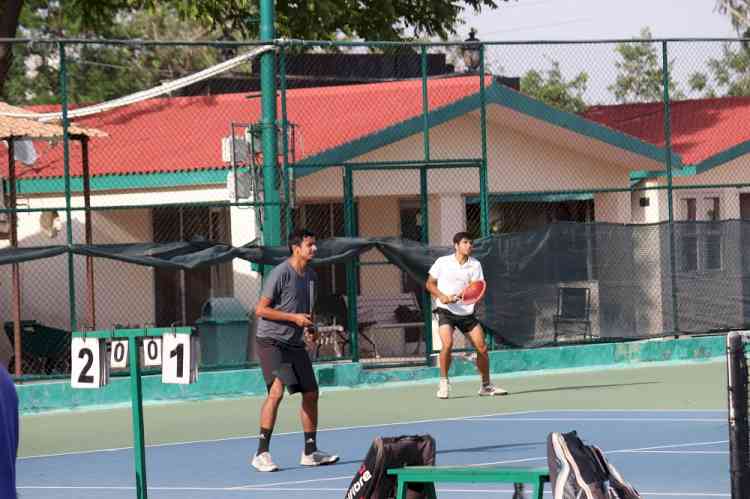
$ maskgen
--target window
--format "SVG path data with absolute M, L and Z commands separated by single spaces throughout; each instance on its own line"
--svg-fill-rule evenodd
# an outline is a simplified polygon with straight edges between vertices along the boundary
M 705 219 L 710 222 L 705 226 L 706 232 L 703 242 L 703 248 L 704 266 L 705 270 L 721 270 L 722 266 L 722 227 L 720 223 L 720 199 L 717 197 L 704 197 Z
M 688 222 L 693 222 L 679 226 L 680 242 L 679 254 L 680 258 L 680 270 L 684 272 L 692 272 L 722 270 L 722 243 L 720 200 L 719 196 L 701 196 L 701 197 L 681 198 L 681 207 L 683 219 Z
M 174 323 L 193 324 L 201 315 L 203 303 L 211 297 L 233 296 L 233 278 L 232 261 L 225 263 L 183 271 L 166 268 L 155 268 L 155 301 L 157 325 L 167 326 Z M 153 241 L 159 243 L 197 240 L 207 240 L 230 244 L 231 240 L 228 208 L 220 207 L 165 207 L 153 208 Z

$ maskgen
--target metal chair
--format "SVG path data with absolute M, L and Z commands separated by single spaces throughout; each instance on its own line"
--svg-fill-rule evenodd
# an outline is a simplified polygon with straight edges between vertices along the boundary
M 557 313 L 553 316 L 554 332 L 554 341 L 557 342 L 559 333 L 558 331 L 561 324 L 583 325 L 583 339 L 591 337 L 590 302 L 590 289 L 582 287 L 559 287 L 557 298 Z

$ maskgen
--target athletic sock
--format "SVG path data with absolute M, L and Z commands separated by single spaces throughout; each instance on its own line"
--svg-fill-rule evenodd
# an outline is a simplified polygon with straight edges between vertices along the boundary
M 259 440 L 257 454 L 259 455 L 269 450 L 270 442 L 273 430 L 274 429 L 270 429 L 260 428 Z
M 316 432 L 315 431 L 311 432 L 304 432 L 304 446 L 305 444 L 304 451 L 305 455 L 309 455 L 317 451 L 316 438 Z

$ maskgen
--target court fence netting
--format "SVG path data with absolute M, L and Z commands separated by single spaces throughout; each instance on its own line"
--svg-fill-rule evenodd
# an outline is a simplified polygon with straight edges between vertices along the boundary
M 640 39 L 545 42 L 426 42 L 328 41 L 158 42 L 143 40 L 0 39 L 14 57 L 0 94 L 0 362 L 10 362 L 16 379 L 67 377 L 72 331 L 184 325 L 200 329 L 207 369 L 255 367 L 252 311 L 258 301 L 264 275 L 277 260 L 292 228 L 310 228 L 331 252 L 317 264 L 320 317 L 347 327 L 321 347 L 317 361 L 360 362 L 365 366 L 432 363 L 437 341 L 424 279 L 432 260 L 450 251 L 453 234 L 465 230 L 478 241 L 476 255 L 484 265 L 488 289 L 479 313 L 495 349 L 628 340 L 748 329 L 750 317 L 750 187 L 747 70 L 729 63 L 747 58 L 747 40 L 662 40 Z M 277 75 L 264 84 L 261 73 Z M 628 64 L 634 53 L 642 64 Z M 274 71 L 259 71 L 270 62 Z
M 750 333 L 744 332 L 732 332 L 727 337 L 728 398 L 729 436 L 731 484 L 731 499 L 745 499 L 750 498 L 750 424 L 748 416 L 748 410 L 750 383 L 748 379 L 748 360 L 750 356 Z

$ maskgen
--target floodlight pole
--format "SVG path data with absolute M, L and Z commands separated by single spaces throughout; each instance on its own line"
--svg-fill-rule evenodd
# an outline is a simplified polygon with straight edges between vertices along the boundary
M 266 51 L 261 56 L 261 66 L 260 71 L 262 116 L 261 120 L 263 163 L 263 213 L 263 245 L 268 246 L 279 245 L 281 241 L 280 200 L 276 178 L 277 160 L 276 95 L 276 51 Z M 275 37 L 274 20 L 274 0 L 260 0 L 260 41 L 272 44 Z

